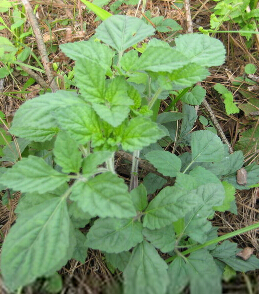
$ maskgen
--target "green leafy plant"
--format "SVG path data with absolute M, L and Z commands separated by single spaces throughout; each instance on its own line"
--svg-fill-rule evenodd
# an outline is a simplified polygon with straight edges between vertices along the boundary
M 111 16 L 96 29 L 96 39 L 75 43 L 64 44 L 59 47 L 69 57 L 75 60 L 74 79 L 80 94 L 72 91 L 60 91 L 49 93 L 25 102 L 16 113 L 10 130 L 11 134 L 30 141 L 41 146 L 42 153 L 25 156 L 10 169 L 6 169 L 0 180 L 2 185 L 24 193 L 16 209 L 17 219 L 6 238 L 2 248 L 1 271 L 6 285 L 11 291 L 33 282 L 37 277 L 50 276 L 72 258 L 84 262 L 88 248 L 102 250 L 108 263 L 123 272 L 125 293 L 178 293 L 189 284 L 192 293 L 207 293 L 208 287 L 214 293 L 221 293 L 221 277 L 227 264 L 236 271 L 246 271 L 259 268 L 259 260 L 253 255 L 247 262 L 237 258 L 237 245 L 228 241 L 217 243 L 259 226 L 257 224 L 217 238 L 217 230 L 210 221 L 216 211 L 234 210 L 234 188 L 246 189 L 258 181 L 259 168 L 255 165 L 247 167 L 247 185 L 239 185 L 236 181 L 236 171 L 243 166 L 243 156 L 240 150 L 231 154 L 216 134 L 206 130 L 191 132 L 193 123 L 197 117 L 193 105 L 200 104 L 204 96 L 204 90 L 194 85 L 209 75 L 208 67 L 224 63 L 225 50 L 221 42 L 206 35 L 193 34 L 177 37 L 174 48 L 162 41 L 151 39 L 142 55 L 130 47 L 154 34 L 154 28 L 137 18 L 124 16 Z M 163 180 L 174 179 L 176 184 L 164 188 L 149 202 L 146 186 L 136 184 L 137 163 L 140 152 L 157 170 Z M 124 180 L 117 175 L 114 166 L 114 153 L 121 149 L 127 152 L 133 152 L 132 185 L 130 191 Z M 183 104 L 183 112 L 166 113 L 158 115 L 157 103 L 167 98 L 170 91 L 178 92 L 187 89 L 181 97 Z M 189 146 L 191 151 L 178 156 L 163 150 L 157 142 L 167 137 L 184 146 Z M 180 138 L 176 136 L 171 125 L 181 120 Z M 88 229 L 87 235 L 79 231 L 86 225 Z

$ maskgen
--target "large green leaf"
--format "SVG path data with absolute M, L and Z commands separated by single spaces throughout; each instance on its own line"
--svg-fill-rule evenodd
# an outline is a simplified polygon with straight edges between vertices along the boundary
M 214 257 L 218 259 L 228 265 L 236 271 L 245 272 L 249 271 L 256 270 L 259 268 L 259 259 L 254 255 L 252 255 L 249 259 L 245 261 L 235 255 L 240 251 L 237 247 L 237 244 L 226 240 L 221 244 L 216 247 L 211 253 Z
M 67 91 L 58 91 L 55 93 L 49 93 L 27 101 L 18 109 L 14 117 L 12 125 L 10 132 L 15 135 L 20 137 L 25 138 L 39 142 L 50 140 L 58 131 L 57 124 L 55 118 L 52 114 L 52 112 L 58 109 L 64 109 L 68 108 L 72 105 L 80 105 L 80 107 L 84 106 L 85 102 L 76 95 L 75 93 Z
M 173 85 L 178 86 L 185 87 L 189 87 L 200 81 L 204 80 L 206 77 L 210 75 L 210 73 L 207 69 L 202 66 L 201 65 L 192 63 L 193 64 L 188 64 L 184 66 L 181 68 L 174 70 L 169 76 L 170 81 L 172 81 Z
M 128 188 L 125 184 L 123 180 L 110 172 L 106 172 L 95 177 L 86 182 L 78 182 L 73 188 L 71 196 L 71 199 L 75 201 L 83 211 L 87 212 L 93 216 L 108 217 L 112 217 L 123 218 L 132 217 L 136 216 L 136 211 L 133 204 L 128 192 Z
M 145 228 L 143 230 L 143 234 L 147 239 L 149 241 L 157 248 L 161 250 L 164 253 L 168 252 L 173 251 L 175 244 L 176 238 L 173 224 L 167 226 L 160 229 L 152 230 Z
M 123 272 L 128 263 L 131 256 L 131 253 L 128 251 L 124 251 L 126 252 L 121 252 L 117 254 L 113 253 L 107 253 L 105 254 L 106 260 L 110 263 L 111 263 L 114 268 L 118 268 L 119 270 Z
M 65 132 L 60 132 L 57 136 L 55 143 L 55 146 L 53 152 L 55 156 L 55 161 L 58 165 L 62 167 L 62 171 L 65 173 L 78 173 L 80 169 L 82 160 L 82 155 L 78 148 L 79 148 L 78 144 Z
M 207 238 L 207 234 L 211 228 L 211 224 L 207 220 L 208 217 L 214 214 L 213 206 L 220 206 L 223 202 L 225 197 L 225 192 L 222 184 L 208 183 L 197 188 L 196 191 L 197 199 L 196 197 L 197 205 L 192 208 L 192 212 L 186 215 L 185 222 L 186 224 L 185 231 L 190 237 L 196 241 L 201 243 L 205 242 Z
M 194 252 L 188 257 L 188 261 L 185 265 L 185 270 L 190 280 L 190 290 L 192 294 L 207 294 L 209 289 L 210 294 L 221 294 L 221 274 L 216 265 L 212 256 L 205 249 L 201 249 L 201 250 Z
M 188 92 L 181 97 L 181 101 L 188 104 L 193 105 L 200 105 L 204 99 L 206 94 L 206 90 L 200 86 L 196 85 L 190 92 Z
M 39 205 L 33 207 L 20 215 L 7 236 L 3 245 L 1 257 L 1 271 L 6 285 L 11 291 L 33 282 L 37 278 L 48 274 L 58 269 L 65 264 L 67 260 L 71 258 L 73 249 L 70 242 L 73 232 L 71 230 L 66 201 L 65 198 L 53 198 Z
M 68 132 L 71 137 L 80 144 L 85 144 L 92 139 L 93 146 L 102 144 L 105 140 L 103 136 L 100 124 L 99 119 L 95 112 L 89 105 L 86 104 L 82 106 L 72 106 L 68 108 L 56 111 L 55 113 L 59 124 L 61 128 Z
M 189 34 L 181 35 L 177 38 L 175 40 L 176 45 L 176 49 L 183 54 L 190 63 L 196 63 L 202 66 L 208 67 L 213 66 L 218 66 L 223 64 L 225 59 L 225 49 L 222 42 L 217 39 L 208 36 L 203 34 L 199 34 L 195 33 L 196 34 Z
M 150 202 L 145 212 L 144 220 L 143 225 L 148 228 L 152 230 L 153 229 L 158 229 L 166 226 L 176 221 L 181 218 L 192 209 L 196 205 L 197 201 L 196 197 L 194 192 L 190 191 L 184 191 L 174 187 L 166 187 Z
M 86 60 L 95 62 L 103 67 L 106 71 L 110 69 L 115 52 L 113 51 L 107 46 L 93 40 L 88 40 L 90 41 L 83 41 L 71 43 L 62 44 L 60 45 L 60 49 L 69 57 L 74 60 L 80 60 L 84 59 Z
M 5 173 L 0 177 L 0 182 L 7 187 L 24 192 L 37 192 L 40 194 L 50 191 L 54 190 L 69 180 L 69 177 L 54 170 L 41 158 L 33 156 L 29 156 L 28 158 L 24 158 Z
M 87 235 L 87 246 L 91 248 L 96 249 L 110 253 L 117 253 L 130 250 L 131 248 L 136 246 L 139 243 L 143 241 L 142 228 L 142 224 L 131 219 L 104 218 L 96 220 L 94 224 L 91 228 Z
M 105 90 L 105 77 L 106 71 L 100 63 L 96 63 L 95 61 L 81 58 L 78 59 L 74 68 L 75 72 L 75 81 L 80 90 L 80 92 L 85 100 L 94 103 L 99 103 L 104 102 Z
M 157 190 L 162 188 L 166 183 L 167 182 L 166 179 L 163 178 L 153 173 L 150 173 L 144 178 L 143 183 L 147 190 L 147 194 L 153 194 Z
M 181 161 L 176 155 L 169 152 L 163 151 L 155 150 L 146 154 L 145 157 L 155 166 L 157 170 L 165 176 L 175 177 L 178 171 L 179 172 L 181 168 Z
M 150 243 L 144 241 L 138 245 L 133 251 L 131 258 L 128 264 L 123 273 L 125 281 L 125 294 L 134 294 L 138 293 L 145 294 L 165 294 L 167 286 L 169 281 L 167 271 L 167 265 L 165 261 L 160 257 L 158 253 L 155 249 Z
M 189 282 L 189 278 L 187 275 L 185 268 L 185 262 L 183 258 L 177 256 L 170 264 L 168 267 L 168 274 L 170 282 L 169 285 L 168 289 L 168 293 L 173 294 L 181 294 L 182 292 Z
M 131 66 L 130 70 L 142 70 L 156 72 L 171 72 L 182 67 L 188 63 L 188 59 L 181 53 L 174 48 L 166 47 L 158 47 L 149 45 L 147 48 L 138 60 L 135 60 L 135 63 Z
M 192 157 L 193 161 L 198 162 L 217 162 L 222 160 L 224 156 L 224 146 L 219 137 L 215 134 L 209 131 L 197 131 L 192 133 L 191 143 L 192 153 Z
M 76 240 L 76 245 L 73 252 L 72 258 L 76 260 L 82 262 L 80 263 L 84 263 L 87 256 L 88 247 L 85 244 L 86 237 L 80 230 L 76 229 L 74 233 Z
M 96 30 L 96 37 L 105 43 L 116 49 L 117 51 L 121 53 L 133 45 L 145 39 L 145 38 L 154 34 L 155 30 L 151 25 L 147 25 L 143 20 L 133 17 L 120 15 L 116 15 L 110 17 L 103 22 Z
M 131 120 L 127 126 L 125 127 L 123 131 L 121 144 L 124 150 L 131 151 L 142 149 L 144 147 L 156 142 L 157 140 L 161 138 L 165 135 L 164 131 L 161 130 L 156 123 L 152 122 L 150 119 L 142 117 L 138 117 L 131 119 Z
M 141 211 L 145 209 L 147 207 L 148 203 L 147 195 L 147 191 L 144 185 L 142 184 L 139 185 L 139 186 L 134 189 L 130 191 L 130 195 L 135 207 L 137 211 Z

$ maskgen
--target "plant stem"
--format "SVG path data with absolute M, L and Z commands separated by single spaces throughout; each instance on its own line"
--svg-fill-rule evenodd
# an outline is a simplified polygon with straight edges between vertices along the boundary
M 203 244 L 198 245 L 191 248 L 182 252 L 181 254 L 185 256 L 186 255 L 201 249 L 208 246 L 215 244 L 219 242 L 233 237 L 238 235 L 243 234 L 251 230 L 253 230 L 259 228 L 259 222 L 254 224 L 238 230 L 232 232 L 216 238 L 208 241 Z M 175 258 L 175 256 L 169 258 L 165 261 L 168 263 L 174 260 Z
M 156 101 L 158 97 L 162 91 L 162 88 L 159 88 L 156 92 L 152 98 L 149 102 L 148 104 L 148 108 L 151 109 Z
M 138 164 L 139 160 L 140 150 L 136 150 L 133 152 L 132 163 L 131 176 L 130 183 L 129 192 L 138 186 Z
M 106 166 L 108 170 L 115 174 L 116 174 L 114 166 L 114 154 L 116 153 L 113 153 L 111 157 L 106 161 Z

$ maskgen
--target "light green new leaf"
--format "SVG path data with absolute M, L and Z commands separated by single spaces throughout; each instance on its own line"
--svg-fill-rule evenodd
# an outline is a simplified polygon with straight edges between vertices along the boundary
M 189 34 L 181 35 L 177 38 L 175 40 L 176 45 L 176 49 L 183 54 L 190 63 L 194 63 L 207 67 L 214 66 L 218 66 L 223 64 L 225 59 L 225 49 L 223 43 L 217 39 L 211 37 L 207 35 L 194 33 L 195 34 Z
M 15 164 L 12 168 L 7 170 L 7 172 L 2 175 L 0 179 L 0 183 L 8 187 L 18 191 L 25 192 L 38 192 L 40 195 L 46 192 L 55 190 L 55 189 L 68 181 L 69 177 L 56 171 L 50 166 L 41 158 L 34 156 L 29 156 L 28 158 L 24 158 L 19 162 Z
M 146 159 L 149 160 L 152 165 L 161 173 L 165 176 L 175 177 L 178 171 L 179 172 L 181 168 L 181 161 L 176 155 L 169 152 L 156 150 L 150 152 L 145 155 Z
M 122 139 L 121 144 L 124 150 L 129 151 L 140 150 L 149 145 L 152 143 L 154 143 L 159 139 L 160 139 L 165 135 L 164 131 L 161 130 L 156 123 L 152 122 L 150 119 L 142 117 L 135 117 L 137 118 L 133 118 L 125 128 L 122 135 Z
M 178 86 L 185 87 L 189 87 L 200 81 L 204 80 L 206 77 L 210 75 L 210 72 L 204 67 L 198 64 L 197 64 L 191 63 L 193 64 L 188 64 L 184 66 L 183 67 L 173 71 L 169 76 L 170 80 L 172 81 L 173 85 Z
M 224 146 L 219 137 L 215 134 L 209 131 L 201 130 L 203 131 L 197 131 L 192 133 L 191 141 L 192 157 L 193 161 L 198 162 L 217 162 L 222 160 L 224 156 Z
M 139 185 L 139 186 L 134 189 L 130 191 L 130 195 L 135 207 L 137 211 L 141 211 L 145 209 L 147 207 L 148 203 L 147 195 L 147 191 L 144 185 L 142 184 Z
M 196 205 L 197 201 L 194 191 L 186 191 L 173 187 L 165 187 L 149 204 L 145 212 L 144 220 L 143 225 L 151 230 L 156 229 L 162 228 L 176 221 L 181 218 L 191 210 Z
M 185 265 L 185 270 L 190 280 L 190 289 L 192 294 L 207 294 L 209 289 L 210 294 L 222 294 L 221 277 L 221 273 L 218 268 L 212 256 L 211 256 L 206 249 L 202 249 L 192 253 L 188 258 L 188 262 Z
M 125 184 L 123 180 L 110 172 L 106 172 L 95 177 L 86 182 L 80 182 L 75 185 L 72 190 L 71 199 L 75 201 L 79 206 L 82 210 L 88 212 L 91 216 L 108 217 L 127 218 L 136 216 L 136 211 L 133 204 L 128 192 L 128 188 Z
M 76 229 L 74 233 L 75 235 L 76 241 L 76 245 L 73 252 L 72 259 L 74 259 L 81 262 L 82 263 L 84 263 L 87 256 L 88 247 L 85 245 L 86 237 L 80 230 Z
M 92 108 L 89 105 L 85 104 L 80 107 L 75 106 L 67 107 L 66 109 L 58 110 L 55 112 L 57 120 L 61 128 L 68 132 L 71 137 L 80 144 L 85 144 L 92 139 L 93 143 L 93 146 L 98 145 L 104 143 L 103 135 L 101 130 L 100 123 L 98 117 Z
M 161 250 L 164 253 L 169 252 L 173 250 L 175 245 L 175 233 L 173 224 L 167 226 L 160 229 L 152 230 L 145 228 L 143 230 L 143 234 L 147 239 L 149 241 L 157 248 Z
M 117 253 L 130 250 L 131 248 L 136 246 L 139 243 L 143 241 L 142 228 L 142 224 L 139 222 L 135 222 L 131 219 L 104 218 L 96 220 L 94 224 L 91 228 L 87 235 L 87 239 L 86 243 L 88 247 L 99 250 L 104 251 L 108 253 Z
M 64 198 L 53 198 L 39 205 L 33 207 L 20 215 L 7 236 L 3 245 L 1 257 L 1 273 L 3 276 L 5 284 L 10 290 L 14 290 L 18 288 L 26 285 L 32 282 L 37 278 L 49 274 L 53 271 L 60 269 L 72 255 L 70 245 L 71 247 L 70 239 L 72 235 L 66 201 Z
M 131 69 L 134 64 L 137 64 L 138 60 L 139 60 L 138 53 L 136 50 L 131 50 L 123 54 L 123 55 L 120 61 L 121 66 L 123 67 L 121 68 L 127 72 L 131 72 L 132 71 Z
M 104 20 L 110 17 L 112 14 L 105 10 L 99 7 L 93 3 L 92 3 L 89 1 L 83 0 L 79 0 L 82 2 L 91 10 L 99 17 L 100 17 L 101 20 Z
M 14 117 L 12 125 L 10 132 L 14 135 L 34 141 L 41 142 L 49 140 L 59 131 L 55 118 L 52 114 L 55 110 L 60 109 L 62 113 L 63 109 L 69 109 L 70 106 L 75 105 L 80 105 L 79 108 L 85 105 L 84 101 L 78 97 L 78 95 L 72 92 L 68 91 L 58 91 L 54 93 L 48 93 L 27 101 L 18 109 Z
M 170 264 L 168 267 L 168 274 L 170 282 L 168 288 L 168 293 L 173 294 L 181 294 L 184 289 L 187 285 L 189 281 L 189 277 L 187 275 L 185 268 L 185 262 L 183 258 L 177 256 Z
M 193 105 L 200 105 L 204 99 L 206 94 L 206 90 L 200 86 L 196 86 L 189 92 L 188 92 L 181 97 L 181 101 L 188 104 Z
M 129 106 L 121 105 L 109 105 L 97 104 L 93 104 L 92 106 L 93 108 L 99 116 L 101 118 L 112 126 L 115 127 L 119 126 L 128 116 L 130 110 Z
M 100 103 L 104 102 L 105 90 L 105 79 L 106 69 L 102 67 L 100 63 L 93 60 L 78 58 L 76 64 L 74 68 L 75 74 L 75 81 L 80 90 L 80 92 L 85 100 L 94 103 Z
M 88 40 L 90 41 L 83 41 L 71 43 L 62 44 L 60 45 L 60 49 L 69 57 L 74 60 L 81 60 L 92 61 L 98 64 L 104 68 L 107 72 L 110 69 L 115 52 L 113 51 L 107 46 L 93 40 Z
M 53 152 L 55 156 L 55 161 L 58 165 L 62 167 L 62 171 L 65 173 L 78 173 L 80 169 L 82 161 L 82 155 L 78 148 L 79 148 L 77 142 L 72 139 L 66 132 L 60 132 L 57 136 L 55 143 L 55 148 L 54 146 Z
M 234 97 L 232 93 L 230 92 L 227 93 L 223 95 L 225 107 L 227 115 L 238 113 L 241 111 L 239 109 L 234 102 Z
M 235 192 L 236 190 L 234 186 L 227 182 L 223 181 L 222 180 L 222 184 L 225 190 L 225 197 L 224 201 L 222 205 L 213 207 L 213 208 L 215 211 L 219 211 L 223 212 L 229 210 L 231 206 L 231 202 L 235 200 Z
M 97 167 L 102 164 L 107 160 L 113 155 L 113 153 L 109 151 L 97 151 L 95 152 L 90 154 L 85 158 L 84 158 L 82 166 L 84 176 L 89 176 L 94 175 L 97 171 Z
M 128 251 L 124 251 L 126 252 L 121 252 L 117 254 L 113 253 L 105 253 L 106 261 L 107 261 L 112 264 L 113 267 L 118 269 L 123 272 L 128 263 L 131 256 L 131 253 Z
M 116 15 L 110 17 L 103 22 L 96 30 L 96 37 L 105 43 L 116 49 L 117 51 L 121 53 L 133 45 L 145 39 L 145 38 L 154 34 L 155 30 L 151 25 L 147 25 L 143 20 L 133 17 L 120 15 Z
M 123 274 L 125 282 L 125 294 L 134 294 L 138 293 L 145 294 L 165 294 L 167 286 L 169 282 L 167 271 L 167 265 L 165 261 L 160 257 L 158 253 L 155 249 L 150 243 L 144 241 L 136 247 L 133 251 L 130 261 L 125 269 Z

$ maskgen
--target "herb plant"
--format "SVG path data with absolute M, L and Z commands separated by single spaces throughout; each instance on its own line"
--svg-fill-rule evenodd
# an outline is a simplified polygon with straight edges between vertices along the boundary
M 236 171 L 243 166 L 243 156 L 240 150 L 231 154 L 217 135 L 209 131 L 190 131 L 197 116 L 193 106 L 201 103 L 206 93 L 200 86 L 193 86 L 209 75 L 208 67 L 220 65 L 224 62 L 225 50 L 221 42 L 206 35 L 194 34 L 178 36 L 173 47 L 162 41 L 151 39 L 141 56 L 132 46 L 153 35 L 155 29 L 138 18 L 123 16 L 111 16 L 96 29 L 96 39 L 61 45 L 61 50 L 75 61 L 74 80 L 80 91 L 60 91 L 46 94 L 25 102 L 16 113 L 10 130 L 11 134 L 30 141 L 42 149 L 39 154 L 25 156 L 1 176 L 0 183 L 4 186 L 24 193 L 16 209 L 17 219 L 6 238 L 2 249 L 1 270 L 6 286 L 11 290 L 27 285 L 39 277 L 52 275 L 72 258 L 84 262 L 89 248 L 101 250 L 109 264 L 123 272 L 125 293 L 178 293 L 189 284 L 192 293 L 207 293 L 208 287 L 212 293 L 221 293 L 221 277 L 227 266 L 239 272 L 259 268 L 259 261 L 254 255 L 247 261 L 236 258 L 237 245 L 228 241 L 218 242 L 259 226 L 258 224 L 221 237 L 217 237 L 217 228 L 212 227 L 210 220 L 216 211 L 235 210 L 234 192 L 236 188 L 246 189 L 258 182 L 259 169 L 257 165 L 247 167 L 247 184 L 239 185 L 236 181 Z M 138 154 L 154 165 L 164 180 L 175 179 L 175 185 L 165 187 L 149 202 L 147 196 L 149 187 L 133 182 L 130 191 L 124 180 L 117 175 L 114 165 L 114 153 L 119 150 L 133 153 L 133 166 L 138 160 Z M 181 94 L 183 112 L 158 113 L 157 107 L 162 99 L 166 99 L 171 92 Z M 165 138 L 169 138 L 178 146 L 189 146 L 191 151 L 178 156 L 162 149 L 160 145 Z M 176 130 L 176 121 L 181 121 L 180 135 Z M 89 229 L 86 235 L 79 230 L 87 225 Z M 134 165 L 132 177 L 136 177 L 137 169 Z M 152 177 L 157 180 L 158 174 Z

